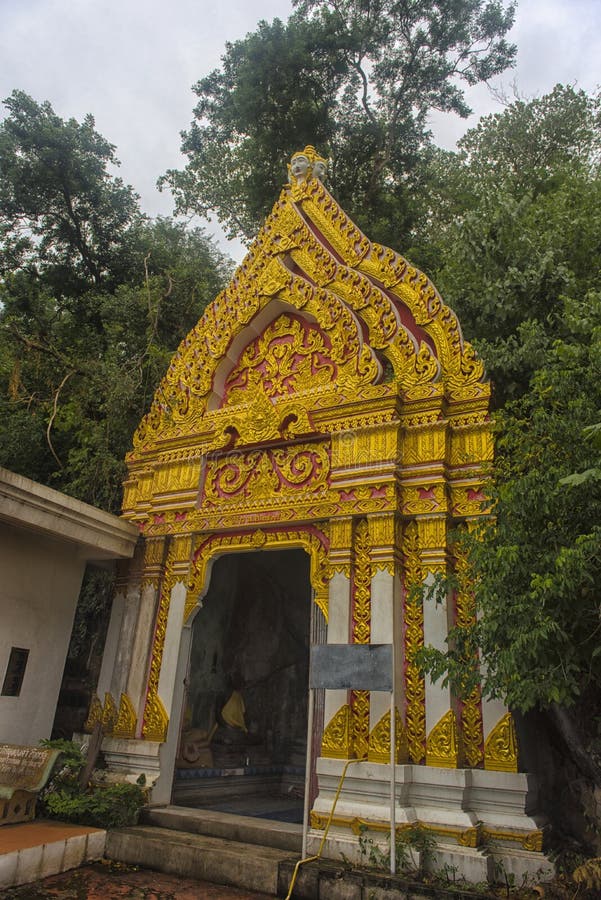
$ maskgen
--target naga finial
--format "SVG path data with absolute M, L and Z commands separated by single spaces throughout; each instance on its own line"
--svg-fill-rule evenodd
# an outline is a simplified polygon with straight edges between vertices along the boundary
M 291 184 L 296 185 L 300 184 L 311 177 L 323 180 L 327 173 L 327 159 L 319 155 L 312 145 L 307 145 L 304 150 L 294 153 L 288 166 L 289 180 Z

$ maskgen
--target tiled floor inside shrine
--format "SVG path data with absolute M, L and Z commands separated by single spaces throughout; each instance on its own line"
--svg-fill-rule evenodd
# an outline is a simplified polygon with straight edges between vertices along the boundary
M 176 769 L 173 789 L 172 804 L 199 809 L 206 809 L 263 819 L 271 819 L 275 821 L 301 823 L 303 819 L 304 769 L 299 766 L 262 765 L 223 769 Z
M 301 824 L 303 818 L 304 772 L 301 768 L 288 766 L 253 766 L 225 770 L 201 769 L 176 770 L 176 775 L 172 801 L 176 806 L 200 809 L 205 809 L 284 822 Z

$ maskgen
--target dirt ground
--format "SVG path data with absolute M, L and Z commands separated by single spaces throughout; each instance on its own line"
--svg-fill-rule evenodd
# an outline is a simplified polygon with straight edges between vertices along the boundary
M 89 865 L 58 875 L 53 876 L 36 883 L 0 891 L 0 897 L 4 900 L 74 900 L 271 900 L 275 895 L 251 892 L 241 889 L 211 884 L 177 876 L 111 863 L 98 863 Z

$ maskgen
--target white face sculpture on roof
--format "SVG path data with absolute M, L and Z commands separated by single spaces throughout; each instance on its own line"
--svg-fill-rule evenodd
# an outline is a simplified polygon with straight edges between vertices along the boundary
M 308 157 L 303 153 L 294 155 L 291 161 L 290 168 L 291 175 L 295 178 L 297 182 L 304 180 L 307 176 L 310 164 Z
M 316 159 L 313 164 L 312 170 L 313 176 L 322 181 L 323 181 L 327 174 L 327 166 L 325 161 L 320 159 Z

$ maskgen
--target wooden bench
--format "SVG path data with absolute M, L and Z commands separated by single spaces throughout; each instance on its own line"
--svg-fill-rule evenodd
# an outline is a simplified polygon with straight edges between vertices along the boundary
M 34 818 L 38 793 L 46 784 L 51 775 L 61 751 L 9 744 L 0 744 L 0 825 L 29 821 Z

